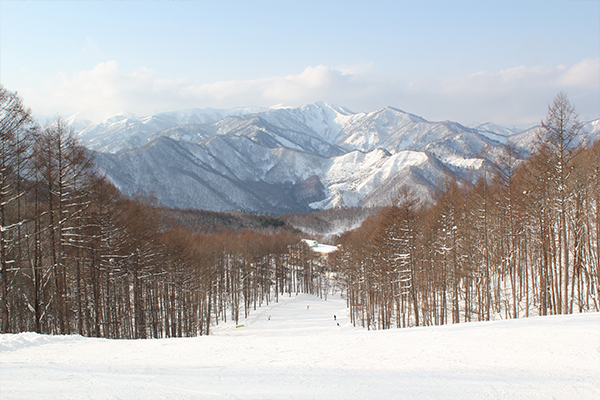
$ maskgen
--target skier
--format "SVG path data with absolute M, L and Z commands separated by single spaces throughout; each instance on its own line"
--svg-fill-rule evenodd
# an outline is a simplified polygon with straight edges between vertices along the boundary
M 336 315 L 334 315 L 334 321 L 336 321 Z
M 307 310 L 309 310 L 309 306 L 307 306 Z

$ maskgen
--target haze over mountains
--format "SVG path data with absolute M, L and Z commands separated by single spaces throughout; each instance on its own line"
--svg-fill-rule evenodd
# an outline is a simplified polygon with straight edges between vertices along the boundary
M 480 176 L 484 158 L 493 162 L 509 141 L 525 156 L 535 141 L 537 127 L 521 131 L 489 123 L 468 127 L 450 121 L 430 122 L 418 116 L 390 107 L 367 113 L 355 113 L 343 107 L 320 102 L 296 108 L 282 108 L 194 109 L 162 113 L 143 117 L 117 116 L 96 124 L 87 124 L 73 117 L 68 120 L 84 146 L 97 152 L 96 163 L 122 192 L 130 195 L 139 192 L 156 195 L 164 206 L 220 211 L 235 210 L 276 214 L 288 212 L 303 212 L 340 206 L 378 206 L 390 204 L 397 196 L 401 187 L 407 185 L 422 199 L 430 199 L 437 185 L 449 175 L 461 181 L 474 181 Z M 591 141 L 600 136 L 600 119 L 584 124 L 584 132 Z

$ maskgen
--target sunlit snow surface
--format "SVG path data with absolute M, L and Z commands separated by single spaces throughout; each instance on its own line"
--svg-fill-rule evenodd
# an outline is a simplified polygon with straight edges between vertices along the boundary
M 280 297 L 279 302 L 258 308 L 238 329 L 233 323 L 221 324 L 207 337 L 149 340 L 113 340 L 86 338 L 78 336 L 49 336 L 30 333 L 0 335 L 0 399 L 9 399 L 456 399 L 600 399 L 600 314 L 539 317 L 525 319 L 379 331 L 368 331 L 350 326 L 344 300 L 333 295 L 326 300 L 307 295 Z

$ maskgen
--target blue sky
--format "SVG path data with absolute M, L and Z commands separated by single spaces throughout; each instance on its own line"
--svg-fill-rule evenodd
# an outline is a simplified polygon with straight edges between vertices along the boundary
M 316 101 L 332 102 L 357 111 L 371 111 L 389 104 L 432 120 L 450 119 L 465 123 L 490 121 L 507 125 L 536 123 L 545 116 L 548 104 L 560 89 L 566 92 L 584 120 L 600 118 L 600 1 L 202 1 L 1 1 L 0 6 L 0 80 L 8 89 L 18 91 L 37 116 L 69 115 L 80 110 L 95 120 L 128 111 L 140 115 L 185 108 L 288 105 L 297 106 Z

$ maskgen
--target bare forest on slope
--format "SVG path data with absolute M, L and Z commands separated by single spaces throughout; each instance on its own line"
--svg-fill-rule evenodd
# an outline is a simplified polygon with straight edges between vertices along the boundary
M 288 222 L 318 230 L 321 225 L 331 232 L 340 221 L 326 211 L 317 217 L 290 215 L 285 218 L 253 217 L 188 210 L 163 210 L 148 199 L 123 197 L 113 185 L 95 172 L 92 154 L 80 145 L 60 118 L 40 129 L 18 96 L 0 86 L 0 326 L 3 333 L 28 331 L 113 338 L 153 338 L 210 334 L 210 327 L 227 320 L 240 321 L 259 306 L 278 300 L 278 296 L 303 292 L 322 296 L 339 289 L 349 305 L 353 322 L 372 329 L 591 311 L 599 311 L 600 276 L 600 144 L 588 145 L 579 141 L 577 117 L 565 95 L 559 93 L 540 132 L 536 151 L 521 163 L 509 149 L 494 165 L 485 165 L 478 184 L 460 186 L 450 179 L 433 204 L 423 205 L 406 189 L 399 194 L 396 204 L 382 210 L 339 239 L 340 250 L 327 258 L 310 251 L 298 231 L 280 228 Z M 373 215 L 376 209 L 363 213 L 344 208 L 340 214 Z M 363 217 L 343 219 L 353 225 Z M 229 225 L 234 229 L 214 228 L 214 224 Z
M 401 193 L 396 203 L 362 225 L 360 229 L 347 233 L 340 241 L 342 249 L 335 262 L 344 278 L 347 298 L 354 323 L 371 328 L 383 328 L 454 323 L 468 321 L 526 317 L 533 315 L 565 314 L 600 310 L 600 142 L 588 146 L 578 135 L 580 126 L 573 108 L 565 95 L 561 92 L 549 107 L 548 114 L 538 134 L 537 147 L 528 159 L 519 163 L 512 148 L 507 147 L 502 157 L 493 165 L 484 165 L 478 184 L 460 187 L 450 178 L 433 205 L 421 206 L 407 188 Z
M 299 237 L 283 229 L 269 235 L 253 230 L 223 230 L 211 233 L 193 232 L 177 223 L 178 210 L 165 213 L 145 198 L 127 199 L 104 178 L 97 176 L 90 153 L 78 144 L 60 118 L 42 129 L 37 126 L 17 95 L 2 88 L 0 99 L 2 113 L 0 117 L 0 220 L 1 280 L 0 317 L 2 332 L 36 331 L 40 333 L 81 335 L 114 338 L 135 338 L 208 335 L 211 323 L 229 319 L 237 321 L 261 304 L 276 300 L 280 293 L 302 292 L 317 293 L 318 274 L 313 274 L 309 267 L 308 248 L 301 244 Z M 281 221 L 265 216 L 243 218 L 242 227 L 265 228 L 281 225 Z

